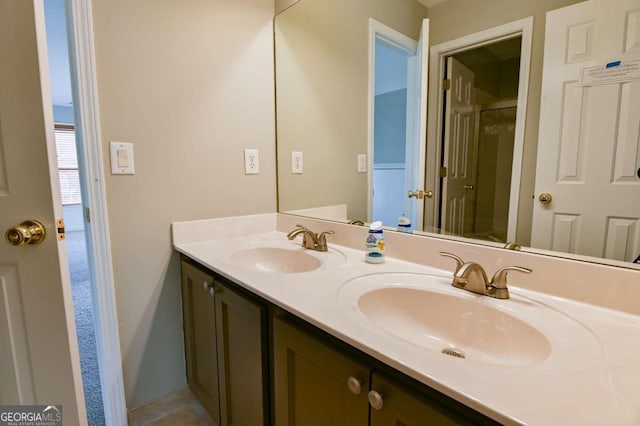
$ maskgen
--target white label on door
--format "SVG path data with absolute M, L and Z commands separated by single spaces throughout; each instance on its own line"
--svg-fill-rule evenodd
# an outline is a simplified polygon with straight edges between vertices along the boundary
M 586 67 L 582 69 L 580 81 L 580 86 L 589 86 L 627 82 L 636 80 L 640 80 L 640 60 L 632 61 L 615 61 L 603 65 L 592 67 Z

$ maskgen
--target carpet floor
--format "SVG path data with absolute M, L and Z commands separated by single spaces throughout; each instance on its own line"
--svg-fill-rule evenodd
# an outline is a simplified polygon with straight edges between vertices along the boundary
M 97 356 L 94 322 L 92 296 L 84 235 L 84 231 L 74 231 L 66 233 L 66 243 L 71 277 L 76 326 L 80 355 L 83 385 L 89 426 L 105 426 L 105 421 Z

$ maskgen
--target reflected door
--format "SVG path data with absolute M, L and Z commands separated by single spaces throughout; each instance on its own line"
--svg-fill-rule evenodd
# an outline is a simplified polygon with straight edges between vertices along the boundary
M 632 261 L 640 252 L 640 102 L 640 81 L 629 79 L 606 84 L 602 81 L 581 83 L 581 76 L 587 67 L 619 69 L 616 62 L 640 61 L 640 0 L 592 0 L 547 13 L 547 18 L 538 160 L 531 246 L 560 251 L 619 260 Z M 544 197 L 539 201 L 542 194 L 552 195 L 550 202 Z
M 45 114 L 43 105 L 51 105 L 46 70 L 46 55 L 43 1 L 0 0 L 0 151 L 0 229 L 2 233 L 27 219 L 41 221 L 48 233 L 39 244 L 10 245 L 4 238 L 0 244 L 0 405 L 22 404 L 63 405 L 64 424 L 74 425 L 79 423 L 79 416 L 85 417 L 71 300 L 68 270 L 62 270 L 59 256 L 66 257 L 63 242 L 57 240 L 55 216 L 62 217 L 61 202 L 57 192 L 57 178 L 55 174 L 55 155 L 52 110 Z
M 400 34 L 395 34 L 388 28 L 388 35 L 378 34 L 375 43 L 374 131 L 373 164 L 373 211 L 370 221 L 382 221 L 384 225 L 393 226 L 401 214 L 406 212 L 405 180 L 409 164 L 406 154 L 411 138 L 410 129 L 407 124 L 410 113 L 411 98 L 413 94 L 410 82 L 411 59 L 415 54 L 415 41 L 407 39 L 402 47 L 390 37 L 393 35 L 400 39 Z
M 429 19 L 423 19 L 418 44 L 413 62 L 413 69 L 415 74 L 414 83 L 414 105 L 410 110 L 412 119 L 409 124 L 414 129 L 412 143 L 408 144 L 407 157 L 410 161 L 406 180 L 407 184 L 406 189 L 407 193 L 420 189 L 424 189 L 426 166 L 426 139 L 427 117 L 428 87 L 429 53 Z M 409 198 L 407 209 L 414 228 L 422 231 L 424 220 L 425 199 L 414 199 Z
M 375 51 L 373 135 L 372 211 L 370 221 L 379 220 L 388 226 L 395 226 L 400 215 L 406 215 L 414 226 L 422 225 L 424 204 L 422 200 L 408 197 L 408 192 L 423 188 L 424 178 L 426 123 L 426 90 L 428 66 L 428 18 L 422 22 L 419 44 L 400 33 L 379 23 L 374 26 L 376 40 L 374 46 Z
M 448 57 L 447 62 L 447 77 L 451 84 L 446 93 L 445 102 L 445 130 L 443 171 L 442 192 L 441 221 L 441 228 L 446 233 L 457 235 L 470 235 L 474 230 L 477 143 L 474 131 L 474 115 L 473 103 L 474 73 L 452 57 Z

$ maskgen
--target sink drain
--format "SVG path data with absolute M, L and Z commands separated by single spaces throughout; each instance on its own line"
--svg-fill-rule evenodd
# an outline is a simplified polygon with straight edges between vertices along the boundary
M 466 357 L 463 351 L 460 350 L 455 348 L 445 348 L 440 352 L 443 353 L 443 354 L 459 358 L 465 359 Z

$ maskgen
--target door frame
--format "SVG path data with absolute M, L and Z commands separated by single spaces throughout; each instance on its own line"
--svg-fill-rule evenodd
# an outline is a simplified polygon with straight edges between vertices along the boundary
M 439 181 L 439 173 L 442 149 L 444 92 L 442 88 L 442 82 L 445 78 L 445 70 L 446 58 L 451 55 L 515 37 L 522 37 L 515 134 L 507 235 L 508 241 L 515 241 L 520 193 L 521 173 L 527 112 L 527 104 L 532 44 L 533 16 L 525 18 L 432 46 L 430 50 L 429 89 L 429 105 L 427 119 L 427 169 L 431 173 L 425 173 L 426 184 L 425 189 L 433 190 L 434 198 L 425 198 L 424 229 L 433 229 L 437 227 L 441 196 Z
M 96 343 L 106 424 L 128 424 L 126 406 L 114 284 L 105 181 L 104 164 L 102 152 L 101 132 L 93 29 L 92 6 L 90 0 L 65 0 L 67 23 L 72 91 L 75 115 L 79 170 L 87 241 L 87 253 L 95 319 Z
M 376 39 L 381 39 L 397 48 L 406 52 L 410 55 L 415 55 L 418 46 L 418 42 L 390 27 L 372 18 L 369 18 L 368 55 L 368 104 L 367 155 L 367 221 L 371 221 L 373 212 L 373 194 L 374 140 L 375 108 L 375 65 Z

